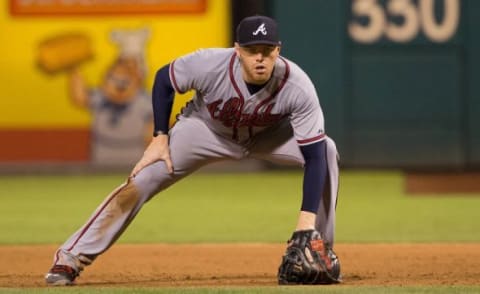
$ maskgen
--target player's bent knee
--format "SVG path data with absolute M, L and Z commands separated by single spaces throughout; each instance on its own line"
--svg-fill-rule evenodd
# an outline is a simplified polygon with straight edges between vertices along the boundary
M 132 180 L 143 200 L 147 201 L 155 195 L 162 190 L 166 188 L 178 180 L 179 176 L 175 174 L 173 175 L 169 174 L 163 161 L 159 161 L 146 167 L 139 172 Z

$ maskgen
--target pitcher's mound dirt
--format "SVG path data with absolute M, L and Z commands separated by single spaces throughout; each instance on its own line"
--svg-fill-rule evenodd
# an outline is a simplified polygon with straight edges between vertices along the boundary
M 147 287 L 198 286 L 276 286 L 276 273 L 285 244 L 214 244 L 180 245 L 166 244 L 134 245 L 116 244 L 107 253 L 103 255 L 78 278 L 77 286 Z M 341 262 L 345 285 L 480 285 L 480 244 L 338 244 L 335 248 Z M 49 268 L 56 246 L 0 246 L 0 287 L 45 287 L 43 276 Z

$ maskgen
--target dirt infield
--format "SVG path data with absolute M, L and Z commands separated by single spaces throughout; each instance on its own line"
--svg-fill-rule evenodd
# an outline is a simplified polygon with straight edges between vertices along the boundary
M 77 283 L 79 287 L 90 286 L 152 287 L 163 286 L 276 286 L 276 272 L 285 244 L 221 244 L 175 245 L 169 244 L 131 245 L 117 244 L 105 254 L 97 259 L 96 263 L 83 272 Z M 344 285 L 480 285 L 480 244 L 338 244 L 335 249 L 340 258 L 343 270 Z M 0 246 L 0 287 L 45 287 L 43 276 L 50 265 L 52 255 L 57 246 Z
M 456 173 L 450 172 L 451 173 L 443 172 L 433 172 L 429 173 L 423 172 L 410 172 L 405 175 L 405 191 L 410 194 L 414 195 L 418 193 L 434 193 L 438 194 L 453 193 L 463 193 L 469 195 L 476 196 L 480 191 L 480 172 L 460 172 Z

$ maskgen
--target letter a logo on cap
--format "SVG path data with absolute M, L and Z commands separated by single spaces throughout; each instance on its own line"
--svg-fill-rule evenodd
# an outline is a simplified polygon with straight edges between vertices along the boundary
M 255 36 L 259 34 L 260 33 L 264 34 L 262 35 L 267 35 L 267 31 L 265 27 L 265 23 L 262 23 L 256 30 L 256 31 L 252 33 Z

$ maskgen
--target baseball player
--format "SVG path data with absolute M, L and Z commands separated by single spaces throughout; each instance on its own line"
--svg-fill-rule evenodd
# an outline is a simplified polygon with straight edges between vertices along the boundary
M 45 277 L 47 283 L 53 285 L 71 285 L 82 270 L 112 245 L 131 222 L 144 204 L 158 193 L 203 166 L 213 162 L 230 159 L 257 158 L 278 162 L 294 163 L 304 167 L 303 196 L 297 225 L 289 241 L 278 271 L 278 283 L 283 284 L 328 284 L 340 282 L 340 263 L 333 250 L 338 179 L 337 151 L 333 140 L 326 136 L 324 128 L 324 118 L 314 86 L 308 77 L 296 64 L 281 56 L 276 22 L 271 18 L 257 15 L 243 19 L 237 27 L 235 48 L 215 48 L 200 50 L 177 59 L 158 70 L 155 79 L 152 96 L 155 128 L 152 140 L 126 181 L 112 192 L 95 211 L 87 222 L 56 251 L 52 267 Z M 168 122 L 175 92 L 182 93 L 192 89 L 196 91 L 195 95 L 182 111 L 173 127 L 168 130 Z

